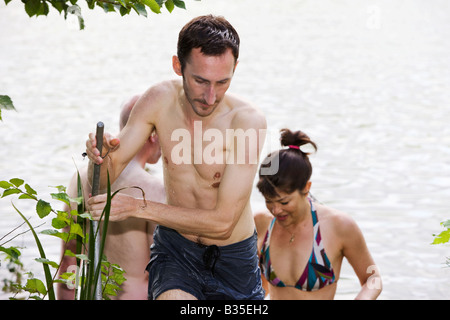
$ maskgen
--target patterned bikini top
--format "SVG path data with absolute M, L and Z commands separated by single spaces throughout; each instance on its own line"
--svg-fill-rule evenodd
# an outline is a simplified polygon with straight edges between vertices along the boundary
M 294 287 L 300 290 L 307 291 L 314 291 L 322 288 L 335 282 L 335 277 L 333 269 L 324 249 L 319 227 L 319 223 L 316 211 L 310 199 L 310 201 L 314 232 L 314 238 L 312 252 L 305 268 L 295 286 L 285 285 L 282 280 L 278 278 L 271 263 L 269 250 L 271 234 L 276 218 L 273 219 L 266 233 L 264 241 L 261 249 L 260 260 L 260 265 L 262 272 L 267 280 L 273 285 L 279 287 Z

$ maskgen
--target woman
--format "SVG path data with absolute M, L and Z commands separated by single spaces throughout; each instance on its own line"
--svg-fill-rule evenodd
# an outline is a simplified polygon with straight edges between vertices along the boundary
M 292 132 L 285 128 L 281 132 L 281 145 L 288 147 L 269 155 L 261 166 L 257 187 L 265 198 L 267 207 L 270 213 L 256 213 L 255 218 L 258 235 L 258 249 L 263 280 L 267 284 L 271 299 L 333 299 L 335 295 L 343 258 L 347 258 L 359 279 L 362 287 L 356 299 L 376 299 L 381 291 L 381 280 L 374 262 L 369 252 L 362 234 L 354 220 L 347 214 L 315 202 L 308 196 L 311 184 L 312 167 L 307 154 L 299 147 L 310 143 L 317 151 L 316 145 L 302 131 Z M 272 175 L 262 175 L 264 168 L 272 168 L 272 161 L 279 161 L 278 171 Z

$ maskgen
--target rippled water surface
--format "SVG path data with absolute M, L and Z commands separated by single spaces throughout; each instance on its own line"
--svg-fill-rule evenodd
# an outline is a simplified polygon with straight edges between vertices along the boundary
M 84 164 L 81 158 L 87 134 L 94 130 L 97 121 L 102 120 L 109 132 L 117 133 L 120 104 L 130 96 L 143 91 L 155 82 L 176 77 L 171 68 L 171 56 L 175 54 L 178 31 L 192 17 L 206 13 L 223 14 L 239 31 L 242 43 L 240 60 L 230 91 L 243 96 L 261 108 L 267 116 L 272 142 L 278 138 L 278 130 L 284 127 L 304 130 L 319 145 L 319 152 L 311 157 L 314 167 L 312 192 L 319 200 L 352 215 L 362 229 L 371 252 L 382 273 L 384 289 L 380 299 L 449 299 L 450 269 L 445 266 L 446 257 L 450 255 L 448 246 L 432 246 L 433 234 L 441 231 L 440 222 L 450 218 L 450 41 L 450 3 L 445 0 L 342 0 L 298 1 L 203 0 L 187 1 L 188 11 L 176 10 L 171 14 L 151 15 L 147 18 L 104 13 L 100 10 L 91 11 L 83 7 L 86 29 L 79 32 L 73 19 L 66 20 L 52 11 L 48 17 L 28 18 L 20 1 L 0 6 L 0 93 L 11 96 L 18 112 L 3 111 L 0 126 L 0 180 L 22 177 L 44 197 L 55 190 L 48 186 L 66 185 L 75 168 Z M 358 281 L 348 263 L 343 269 L 336 298 L 352 299 L 360 289 Z M 20 223 L 7 197 L 0 200 L 0 238 Z M 42 271 L 33 260 L 38 254 L 30 235 L 18 236 L 12 243 L 24 247 L 24 265 L 38 274 Z M 42 236 L 50 259 L 58 260 L 59 242 Z M 24 201 L 14 201 L 27 216 L 33 216 L 33 203 Z M 256 188 L 251 199 L 255 211 L 265 208 Z M 9 276 L 3 261 L 0 267 L 0 279 Z M 161 176 L 161 167 L 157 164 L 152 173 Z M 32 218 L 34 226 L 41 222 Z

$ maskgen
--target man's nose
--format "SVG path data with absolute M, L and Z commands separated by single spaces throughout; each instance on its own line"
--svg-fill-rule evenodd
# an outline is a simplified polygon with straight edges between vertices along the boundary
M 212 85 L 210 86 L 209 86 L 205 95 L 205 99 L 208 105 L 213 105 L 216 101 L 216 91 L 213 85 Z

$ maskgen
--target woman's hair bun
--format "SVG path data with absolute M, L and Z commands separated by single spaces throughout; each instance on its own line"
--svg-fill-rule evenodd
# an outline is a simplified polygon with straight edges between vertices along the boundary
M 317 151 L 317 147 L 315 143 L 303 132 L 299 130 L 294 132 L 290 130 L 285 128 L 280 130 L 281 134 L 280 141 L 282 146 L 294 146 L 301 147 L 302 145 L 311 144 L 316 151 Z M 310 154 L 301 150 L 300 151 L 305 154 Z

